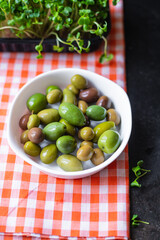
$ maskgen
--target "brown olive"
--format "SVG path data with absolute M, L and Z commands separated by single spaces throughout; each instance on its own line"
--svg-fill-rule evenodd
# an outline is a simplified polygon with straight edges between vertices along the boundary
M 33 127 L 35 128 L 30 129 L 28 133 L 28 137 L 30 141 L 37 144 L 43 141 L 44 139 L 44 135 L 41 128 Z
M 80 134 L 80 129 L 78 132 L 78 138 L 81 140 L 83 140 Z
M 25 130 L 21 135 L 20 140 L 22 144 L 25 144 L 28 140 L 29 142 L 28 134 L 29 130 Z
M 88 105 L 85 101 L 81 100 L 78 102 L 78 106 L 81 111 L 85 114 L 88 107 Z
M 85 127 L 86 126 L 90 126 L 90 120 L 88 116 L 86 115 L 84 115 L 86 119 Z
M 93 142 L 89 141 L 83 141 L 82 143 L 81 141 L 80 147 L 87 145 L 91 146 L 92 148 L 93 146 Z
M 29 113 L 24 115 L 20 118 L 19 123 L 19 125 L 21 129 L 26 130 L 27 129 L 27 125 L 29 118 L 31 114 L 30 115 Z
M 88 127 L 85 127 L 79 130 L 79 136 L 84 140 L 88 141 L 93 139 L 94 137 L 94 132 L 92 128 Z
M 87 88 L 89 89 L 82 90 L 80 91 L 79 98 L 82 100 L 87 102 L 88 103 L 94 102 L 97 101 L 98 97 L 98 90 L 95 88 Z
M 93 152 L 93 148 L 92 147 L 88 145 L 86 145 L 82 146 L 82 147 L 78 149 L 77 154 L 77 158 L 82 161 L 86 161 L 92 158 Z
M 103 161 L 104 163 L 104 153 L 100 150 L 102 149 L 96 148 L 94 149 L 93 150 L 93 155 L 91 159 L 91 160 L 94 165 L 98 165 L 102 163 Z
M 115 125 L 119 125 L 120 121 L 120 116 L 118 112 L 114 109 L 110 108 L 112 109 L 108 109 L 107 114 L 107 119 L 108 121 L 112 121 L 115 122 Z
M 106 109 L 107 109 L 111 108 L 111 104 L 112 104 L 111 100 L 106 96 L 101 96 L 96 103 L 96 105 L 98 105 L 105 108 Z

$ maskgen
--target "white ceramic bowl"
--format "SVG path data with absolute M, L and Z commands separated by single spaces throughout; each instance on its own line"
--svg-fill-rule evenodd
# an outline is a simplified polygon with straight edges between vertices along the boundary
M 112 81 L 92 72 L 86 70 L 66 68 L 67 69 L 61 69 L 55 70 L 36 76 L 34 79 L 29 81 L 19 92 L 15 98 L 10 109 L 8 125 L 7 132 L 7 136 L 9 144 L 12 149 L 17 155 L 30 164 L 36 167 L 41 171 L 45 173 L 59 178 L 72 179 L 85 177 L 93 174 L 101 170 L 107 166 L 111 163 L 121 154 L 125 147 L 128 141 L 130 136 L 132 123 L 130 102 L 127 95 L 123 89 Z M 101 94 L 108 96 L 112 101 L 116 110 L 120 113 L 121 118 L 120 133 L 122 140 L 121 144 L 117 150 L 112 155 L 108 155 L 103 163 L 98 166 L 93 166 L 90 160 L 83 163 L 84 165 L 84 170 L 77 172 L 66 172 L 61 169 L 57 166 L 56 161 L 48 165 L 41 162 L 39 157 L 33 158 L 26 154 L 23 149 L 23 145 L 20 143 L 20 139 L 21 131 L 19 127 L 19 120 L 23 114 L 27 112 L 26 102 L 29 97 L 33 94 L 38 92 L 46 94 L 45 93 L 46 88 L 50 85 L 57 85 L 63 90 L 70 82 L 70 78 L 75 74 L 80 74 L 86 78 L 89 82 L 90 86 L 94 86 L 99 90 Z

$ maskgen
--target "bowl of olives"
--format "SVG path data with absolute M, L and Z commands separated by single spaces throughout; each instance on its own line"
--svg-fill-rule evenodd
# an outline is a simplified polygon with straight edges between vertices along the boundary
M 23 86 L 15 98 L 10 109 L 8 120 L 7 133 L 8 142 L 13 151 L 21 158 L 45 173 L 59 178 L 72 179 L 85 177 L 96 173 L 106 167 L 116 159 L 123 151 L 129 139 L 132 125 L 131 108 L 127 94 L 122 88 L 112 81 L 88 70 L 66 68 L 64 69 L 59 69 L 40 74 Z

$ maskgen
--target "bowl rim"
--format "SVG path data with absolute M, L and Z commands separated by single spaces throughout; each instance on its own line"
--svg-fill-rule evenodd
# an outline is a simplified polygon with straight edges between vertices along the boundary
M 10 108 L 8 116 L 7 133 L 7 139 L 10 146 L 14 153 L 25 161 L 39 169 L 41 171 L 53 176 L 55 176 L 58 178 L 67 178 L 74 179 L 74 177 L 78 178 L 82 178 L 86 176 L 92 175 L 98 172 L 106 167 L 119 157 L 120 154 L 122 153 L 128 142 L 131 134 L 132 124 L 132 117 L 131 106 L 130 101 L 127 94 L 123 88 L 113 81 L 101 75 L 91 71 L 79 68 L 59 68 L 42 73 L 36 76 L 26 83 L 18 92 L 16 96 L 15 96 Z M 91 168 L 87 169 L 81 171 L 69 172 L 64 171 L 60 172 L 55 171 L 53 168 L 49 169 L 44 166 L 39 164 L 33 160 L 26 154 L 25 158 L 21 153 L 17 152 L 13 143 L 10 136 L 10 129 L 11 117 L 13 113 L 13 107 L 17 99 L 25 89 L 35 81 L 38 81 L 39 77 L 44 77 L 49 74 L 58 72 L 62 72 L 63 71 L 77 71 L 79 75 L 81 72 L 83 75 L 83 72 L 95 75 L 97 75 L 97 77 L 100 77 L 111 84 L 120 89 L 121 93 L 122 92 L 126 99 L 129 108 L 129 112 L 127 113 L 129 121 L 129 125 L 127 135 L 122 141 L 118 149 L 105 161 L 99 165 Z

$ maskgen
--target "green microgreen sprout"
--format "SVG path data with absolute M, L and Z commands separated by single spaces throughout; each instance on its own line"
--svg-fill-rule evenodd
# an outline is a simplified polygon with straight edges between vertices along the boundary
M 148 222 L 139 220 L 138 217 L 138 215 L 133 215 L 132 220 L 131 218 L 132 224 L 131 222 L 132 226 L 137 226 L 141 224 L 139 223 L 148 224 L 150 223 Z
M 107 24 L 106 20 L 108 15 L 108 0 L 58 0 L 54 1 L 48 0 L 0 0 L 0 30 L 6 31 L 10 30 L 11 34 L 11 37 L 23 38 L 40 39 L 40 42 L 34 47 L 38 54 L 37 58 L 42 58 L 43 45 L 43 41 L 48 38 L 56 38 L 56 45 L 53 43 L 53 51 L 62 52 L 64 48 L 63 44 L 68 46 L 69 51 L 75 51 L 80 54 L 83 52 L 89 52 L 91 43 L 90 39 L 95 36 L 97 36 L 104 40 L 104 51 L 99 60 L 102 63 L 109 61 L 113 58 L 112 54 L 107 55 L 107 41 L 105 34 L 107 31 Z M 113 0 L 112 2 L 114 6 L 120 1 L 118 0 Z M 88 38 L 88 44 L 83 40 Z
M 137 180 L 145 175 L 149 172 L 151 172 L 151 170 L 143 169 L 142 166 L 144 162 L 145 161 L 141 160 L 137 162 L 137 166 L 132 168 L 132 170 L 134 173 L 136 177 L 136 179 L 132 182 L 131 183 L 131 187 L 139 187 L 140 189 L 141 185 L 142 184 L 139 184 Z

